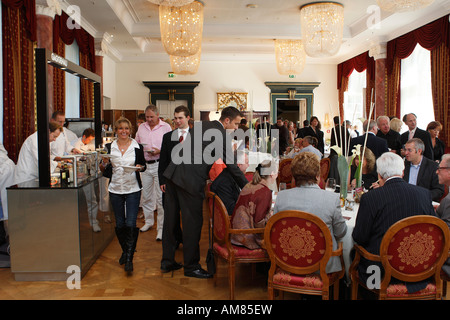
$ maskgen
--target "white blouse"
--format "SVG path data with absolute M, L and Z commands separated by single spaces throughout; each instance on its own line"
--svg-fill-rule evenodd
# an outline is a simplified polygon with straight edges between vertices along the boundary
M 135 148 L 139 148 L 139 144 L 133 139 L 131 139 L 131 143 L 128 148 L 123 155 L 119 149 L 116 141 L 112 142 L 111 147 L 111 154 L 112 156 L 111 161 L 113 168 L 112 175 L 108 189 L 108 191 L 117 194 L 127 194 L 136 192 L 141 190 L 138 183 L 136 175 L 140 172 L 132 171 L 127 171 L 130 169 L 125 169 L 121 166 L 135 166 L 136 159 Z

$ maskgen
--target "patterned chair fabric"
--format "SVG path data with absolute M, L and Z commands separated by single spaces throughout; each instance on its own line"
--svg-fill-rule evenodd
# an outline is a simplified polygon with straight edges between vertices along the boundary
M 289 189 L 294 186 L 292 186 L 292 180 L 293 178 L 291 170 L 291 163 L 293 159 L 289 158 L 290 159 L 284 159 L 280 162 L 279 166 L 279 170 L 277 180 L 278 187 L 280 183 L 286 183 L 287 189 Z
M 280 212 L 271 217 L 266 227 L 264 238 L 271 262 L 271 268 L 269 272 L 268 287 L 269 299 L 273 299 L 273 289 L 302 293 L 306 294 L 321 295 L 324 300 L 329 299 L 329 287 L 334 285 L 334 298 L 338 300 L 339 286 L 339 281 L 343 276 L 345 272 L 342 255 L 342 243 L 337 251 L 332 251 L 332 239 L 330 231 L 326 225 L 319 217 L 302 211 L 292 210 Z M 327 264 L 331 256 L 341 256 L 342 271 L 330 275 L 325 272 Z
M 330 159 L 328 158 L 323 158 L 320 162 L 320 178 L 319 185 L 321 189 L 325 189 L 326 187 L 326 181 L 327 181 L 330 169 Z
M 359 279 L 357 267 L 361 255 L 367 259 L 381 261 L 384 271 L 384 275 L 379 290 L 371 290 L 379 295 L 379 299 L 440 299 L 442 295 L 441 269 L 448 256 L 450 232 L 446 223 L 437 217 L 421 215 L 406 218 L 397 222 L 390 227 L 382 239 L 379 256 L 370 254 L 362 248 L 356 245 L 356 257 L 350 269 L 352 281 L 352 299 L 357 299 L 358 285 L 366 287 Z M 412 293 L 408 292 L 405 282 L 413 283 L 426 280 L 431 279 L 425 289 Z

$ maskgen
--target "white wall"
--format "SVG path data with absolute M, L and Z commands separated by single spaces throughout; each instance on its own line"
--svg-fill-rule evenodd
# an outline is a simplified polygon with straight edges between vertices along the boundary
M 175 79 L 169 79 L 168 74 L 171 70 L 170 63 L 140 63 L 118 62 L 115 66 L 115 77 L 109 73 L 108 66 L 104 65 L 105 85 L 104 89 L 105 95 L 116 93 L 112 103 L 112 108 L 119 109 L 143 109 L 147 106 L 149 97 L 149 89 L 143 85 L 143 81 L 200 81 L 199 86 L 195 89 L 194 116 L 195 120 L 200 118 L 200 110 L 217 110 L 217 92 L 248 92 L 249 104 L 253 104 L 254 111 L 270 111 L 270 89 L 263 83 L 268 82 L 321 82 L 320 86 L 314 90 L 314 99 L 313 114 L 323 121 L 326 113 L 330 111 L 330 104 L 333 108 L 333 112 L 337 115 L 337 107 L 338 95 L 336 79 L 337 65 L 306 65 L 304 72 L 293 79 L 278 74 L 275 63 L 247 62 L 222 62 L 202 61 L 197 74 L 190 76 L 177 75 Z M 116 79 L 115 88 L 113 89 L 114 84 L 107 83 L 107 79 Z
M 112 59 L 105 55 L 103 59 L 103 95 L 111 99 L 111 109 L 120 109 L 116 105 L 116 81 L 117 83 L 116 74 L 116 63 Z

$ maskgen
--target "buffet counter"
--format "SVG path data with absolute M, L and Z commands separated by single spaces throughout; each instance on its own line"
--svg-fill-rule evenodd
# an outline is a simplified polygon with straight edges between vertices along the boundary
M 114 216 L 104 200 L 108 180 L 100 175 L 96 177 L 91 177 L 76 185 L 72 182 L 63 187 L 59 186 L 46 188 L 39 187 L 39 181 L 30 181 L 7 189 L 9 212 L 9 227 L 11 251 L 11 269 L 17 281 L 66 281 L 73 273 L 69 267 L 79 271 L 82 278 L 114 237 Z

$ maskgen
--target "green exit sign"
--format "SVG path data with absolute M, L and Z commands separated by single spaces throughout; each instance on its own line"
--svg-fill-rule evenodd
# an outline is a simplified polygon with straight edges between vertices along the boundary
M 290 80 L 291 79 L 296 78 L 296 76 L 294 75 L 289 75 Z
M 169 72 L 168 74 L 168 78 L 175 78 L 176 76 L 173 72 Z

